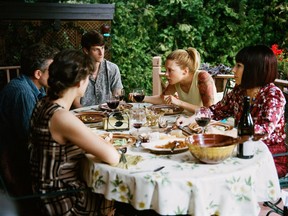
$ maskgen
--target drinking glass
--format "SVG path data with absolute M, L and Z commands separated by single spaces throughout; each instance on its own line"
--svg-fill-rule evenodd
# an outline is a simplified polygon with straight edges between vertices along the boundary
M 120 102 L 119 97 L 117 97 L 115 96 L 111 94 L 107 96 L 107 102 L 106 100 L 107 105 L 112 111 L 113 112 L 116 110 Z
M 115 93 L 115 96 L 119 98 L 120 102 L 122 102 L 120 101 L 124 102 L 125 92 L 124 88 L 123 90 L 122 88 L 119 93 Z
M 132 109 L 130 112 L 130 118 L 131 124 L 137 131 L 137 138 L 139 134 L 139 129 L 146 123 L 146 119 L 145 110 L 140 108 L 136 108 L 138 109 Z
M 200 107 L 202 108 L 197 109 L 195 113 L 195 120 L 197 124 L 201 127 L 201 132 L 204 133 L 205 133 L 206 126 L 208 125 L 211 120 L 211 113 L 210 109 L 205 107 Z
M 136 88 L 138 89 L 134 89 L 133 92 L 133 96 L 134 100 L 138 103 L 138 108 L 140 108 L 140 103 L 144 100 L 145 96 L 145 91 L 146 90 L 142 89 Z

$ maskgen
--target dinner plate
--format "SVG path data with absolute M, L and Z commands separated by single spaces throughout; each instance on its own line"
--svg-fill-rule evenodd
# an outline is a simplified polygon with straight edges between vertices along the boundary
M 83 111 L 84 112 L 79 112 L 74 114 L 83 122 L 86 123 L 93 123 L 102 122 L 104 117 L 106 117 L 106 114 L 102 112 L 95 111 L 91 112 L 87 112 Z
M 120 102 L 119 107 L 118 105 L 117 109 L 114 110 L 116 111 L 121 111 L 132 108 L 134 106 L 131 104 Z M 101 110 L 109 111 L 113 111 L 108 107 L 107 103 L 102 103 L 104 104 L 100 104 L 99 107 Z
M 180 107 L 175 105 L 165 104 L 160 104 L 158 105 L 153 105 L 149 107 L 149 108 L 158 112 L 164 112 L 164 115 L 170 115 L 179 114 L 183 112 L 184 110 L 184 109 Z
M 212 121 L 206 126 L 208 127 L 210 127 L 208 126 L 213 127 L 221 131 L 226 131 L 234 129 L 232 128 L 234 127 L 230 125 L 222 122 L 216 121 Z M 195 122 L 188 125 L 188 127 L 189 129 L 194 132 L 197 133 L 201 132 L 201 127 Z
M 181 144 L 182 146 L 184 143 L 184 139 L 178 138 L 177 139 L 161 140 L 154 141 L 152 142 L 142 143 L 142 146 L 143 148 L 148 150 L 153 153 L 158 154 L 175 154 L 184 152 L 188 150 L 188 146 L 182 147 L 175 147 L 175 148 L 172 152 L 171 150 L 171 146 L 172 148 L 175 144 L 175 141 L 179 141 Z
M 130 146 L 135 144 L 137 140 L 134 136 L 128 134 L 114 133 L 103 133 L 105 134 L 101 134 L 101 137 L 111 142 L 112 143 L 114 147 L 121 147 Z M 111 138 L 112 136 L 112 140 L 110 140 Z

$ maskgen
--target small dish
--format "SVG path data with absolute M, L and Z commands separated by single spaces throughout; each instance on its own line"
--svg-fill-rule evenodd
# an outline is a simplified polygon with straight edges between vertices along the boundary
M 173 115 L 182 113 L 184 110 L 184 109 L 180 107 L 175 105 L 164 104 L 160 104 L 158 105 L 153 105 L 149 107 L 148 108 L 158 112 L 163 112 L 165 116 L 166 115 Z
M 106 114 L 102 112 L 92 111 L 94 112 L 84 112 L 86 111 L 82 112 L 75 113 L 75 117 L 76 116 L 84 123 L 96 123 L 101 122 L 104 120 L 102 119 L 106 117 Z
M 159 140 L 151 142 L 146 143 L 142 143 L 142 146 L 143 148 L 148 150 L 153 153 L 158 154 L 175 154 L 184 152 L 188 150 L 188 147 L 184 141 L 184 139 L 178 138 L 177 139 L 161 140 Z M 175 145 L 177 140 L 180 144 L 178 147 L 178 145 L 174 148 Z M 170 150 L 173 149 L 172 151 Z M 183 146 L 184 145 L 186 146 Z
M 103 133 L 105 134 L 101 134 L 101 137 L 109 141 L 113 144 L 113 146 L 117 148 L 121 147 L 130 146 L 135 144 L 137 140 L 135 137 L 128 134 L 114 133 Z
M 209 128 L 207 127 L 212 127 L 217 129 L 221 131 L 226 131 L 234 129 L 232 128 L 234 127 L 230 125 L 222 122 L 216 121 L 212 121 L 205 127 Z M 195 122 L 193 123 L 191 123 L 188 127 L 192 132 L 196 133 L 200 133 L 201 131 L 201 127 Z

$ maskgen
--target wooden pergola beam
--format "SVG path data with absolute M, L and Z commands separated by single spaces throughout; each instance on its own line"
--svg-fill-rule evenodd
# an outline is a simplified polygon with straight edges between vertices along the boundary
M 15 19 L 22 20 L 28 19 L 27 20 L 72 20 L 113 20 L 115 8 L 115 4 L 71 4 L 49 3 L 32 3 L 10 2 L 0 2 L 0 20 L 13 20 Z

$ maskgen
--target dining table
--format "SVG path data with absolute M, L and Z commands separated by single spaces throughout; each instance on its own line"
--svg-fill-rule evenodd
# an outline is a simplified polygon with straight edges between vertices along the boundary
M 241 216 L 245 215 L 254 216 L 258 216 L 260 211 L 259 202 L 270 201 L 276 201 L 281 197 L 281 192 L 277 173 L 272 155 L 263 141 L 259 140 L 255 142 L 255 154 L 253 158 L 249 159 L 241 159 L 233 155 L 220 163 L 214 164 L 209 164 L 203 163 L 193 157 L 189 150 L 177 151 L 173 152 L 169 151 L 156 151 L 152 148 L 146 147 L 150 145 L 142 142 L 142 146 L 131 145 L 127 148 L 126 157 L 132 161 L 124 166 L 113 166 L 100 162 L 91 155 L 87 154 L 87 157 L 83 163 L 83 176 L 89 187 L 91 187 L 93 192 L 103 194 L 106 199 L 129 204 L 138 210 L 153 210 L 160 215 L 182 215 L 205 216 L 215 215 L 228 216 Z M 98 127 L 92 127 L 91 130 L 100 135 L 108 132 Z M 160 140 L 159 136 L 150 141 L 151 144 L 164 142 L 166 138 Z M 234 128 L 229 131 L 224 131 L 223 134 L 227 134 L 233 136 L 237 136 Z M 131 127 L 129 130 L 116 132 L 128 135 L 134 134 Z M 168 121 L 174 121 L 178 115 L 166 115 Z M 78 113 L 86 110 L 82 109 L 72 110 L 72 112 Z M 148 134 L 154 133 L 152 129 L 147 128 Z M 98 109 L 93 106 L 84 109 Z M 173 139 L 176 137 L 170 136 L 167 140 Z

